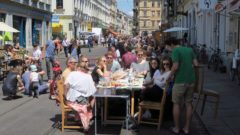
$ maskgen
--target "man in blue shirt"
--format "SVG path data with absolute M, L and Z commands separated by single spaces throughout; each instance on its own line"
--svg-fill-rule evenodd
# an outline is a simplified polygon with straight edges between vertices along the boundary
M 56 40 L 49 40 L 46 44 L 43 49 L 43 52 L 45 52 L 45 56 L 46 64 L 47 74 L 48 80 L 51 80 L 50 63 L 51 64 L 53 68 L 55 60 L 55 47 L 59 45 L 60 47 L 61 43 L 59 39 L 59 38 L 54 39 Z

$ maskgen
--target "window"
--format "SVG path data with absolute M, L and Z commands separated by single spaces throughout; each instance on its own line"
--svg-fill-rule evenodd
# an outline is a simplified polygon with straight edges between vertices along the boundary
M 154 28 L 155 24 L 155 21 L 152 21 L 152 25 Z
M 146 27 L 146 21 L 143 21 L 143 27 Z
M 158 11 L 158 16 L 160 16 L 160 11 Z
M 138 2 L 136 2 L 136 8 L 138 6 Z
M 160 2 L 158 1 L 157 5 L 158 3 L 158 7 L 160 7 Z
M 153 8 L 155 6 L 155 2 L 153 0 L 152 5 Z
M 57 9 L 62 9 L 63 7 L 63 0 L 57 0 L 56 3 L 57 8 L 56 6 Z
M 148 2 L 144 1 L 144 7 L 147 7 L 147 3 Z
M 142 11 L 144 12 L 144 16 L 147 16 L 147 11 Z
M 152 16 L 155 16 L 155 11 L 152 11 Z

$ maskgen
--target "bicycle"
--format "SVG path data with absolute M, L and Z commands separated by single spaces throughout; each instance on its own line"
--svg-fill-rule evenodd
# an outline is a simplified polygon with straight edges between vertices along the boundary
M 199 46 L 201 46 L 199 53 L 199 62 L 203 64 L 207 64 L 208 62 L 208 57 L 206 49 L 206 45 L 204 44 Z
M 208 69 L 209 69 L 213 68 L 213 72 L 214 70 L 216 72 L 223 63 L 223 61 L 220 55 L 221 50 L 220 49 L 216 49 L 210 48 L 214 53 L 212 54 L 208 63 Z
M 229 69 L 230 69 L 229 74 L 230 80 L 233 81 L 235 80 L 235 76 L 236 78 L 237 84 L 240 85 L 240 57 L 239 50 L 236 50 L 233 57 L 232 61 L 231 61 Z

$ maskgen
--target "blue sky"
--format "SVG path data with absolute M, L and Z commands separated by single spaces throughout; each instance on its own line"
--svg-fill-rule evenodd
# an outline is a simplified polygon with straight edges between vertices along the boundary
M 133 13 L 132 8 L 133 10 L 133 0 L 117 0 L 117 5 L 120 10 L 125 12 L 126 13 L 130 15 L 134 14 Z

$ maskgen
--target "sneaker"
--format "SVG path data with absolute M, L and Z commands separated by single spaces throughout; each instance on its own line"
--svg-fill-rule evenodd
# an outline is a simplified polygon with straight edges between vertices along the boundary
M 54 100 L 58 99 L 57 98 L 55 95 L 51 95 L 49 99 Z
M 148 119 L 152 117 L 150 111 L 148 110 L 146 110 L 142 116 L 143 119 Z

